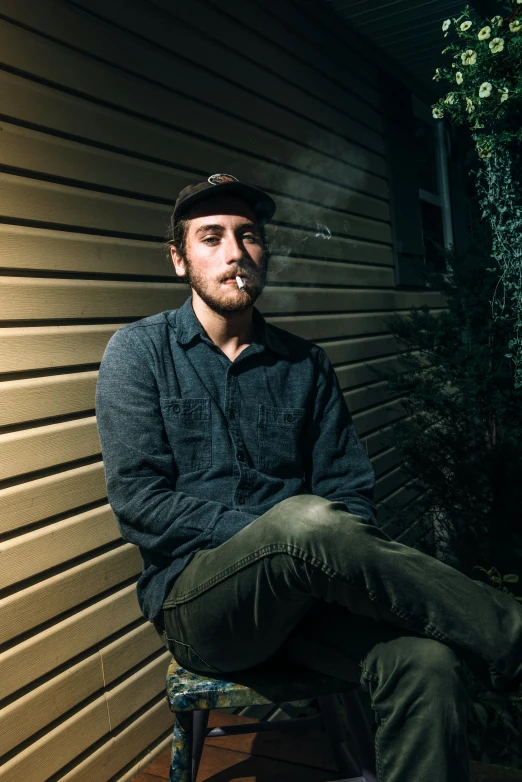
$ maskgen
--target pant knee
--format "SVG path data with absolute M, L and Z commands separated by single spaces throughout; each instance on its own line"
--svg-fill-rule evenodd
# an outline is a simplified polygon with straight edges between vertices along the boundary
M 282 501 L 275 507 L 279 508 L 282 512 L 310 520 L 321 518 L 326 512 L 327 508 L 331 505 L 331 502 L 320 496 L 309 494 L 302 494 L 290 497 Z
M 280 502 L 263 516 L 266 538 L 272 542 L 296 542 L 311 532 L 315 526 L 321 526 L 325 513 L 325 508 L 329 503 L 323 498 L 312 495 L 296 495 Z
M 451 648 L 437 640 L 405 635 L 383 644 L 377 644 L 377 648 L 373 650 L 373 659 L 368 668 L 379 681 L 390 681 L 409 678 L 414 684 L 433 691 L 447 690 L 454 688 L 460 689 L 462 685 L 462 661 L 458 654 Z
M 322 541 L 338 531 L 344 535 L 351 534 L 357 534 L 359 527 L 364 526 L 355 522 L 348 512 L 344 503 L 333 503 L 321 497 L 314 495 L 298 495 L 282 501 L 276 506 L 277 510 L 273 517 L 275 524 L 279 524 L 282 517 L 284 521 L 284 527 L 289 536 L 295 541 L 301 540 L 303 543 L 318 536 Z M 341 515 L 335 511 L 346 509 L 346 515 Z

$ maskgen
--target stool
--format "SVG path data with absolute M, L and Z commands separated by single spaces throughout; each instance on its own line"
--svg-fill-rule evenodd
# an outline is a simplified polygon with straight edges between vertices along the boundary
M 374 740 L 356 690 L 356 684 L 326 676 L 297 666 L 288 671 L 253 669 L 232 674 L 225 680 L 197 674 L 181 667 L 173 658 L 167 673 L 167 698 L 170 709 L 177 715 L 174 727 L 170 782 L 196 782 L 197 774 L 205 738 L 271 730 L 284 730 L 297 725 L 317 727 L 322 721 L 332 744 L 339 771 L 345 778 L 338 782 L 376 782 Z M 277 703 L 300 700 L 317 696 L 320 709 L 320 715 L 274 722 L 220 727 L 208 729 L 209 710 L 223 708 Z M 357 760 L 353 757 L 345 742 L 345 731 L 338 708 L 337 694 L 341 695 L 346 711 L 347 726 L 356 746 Z

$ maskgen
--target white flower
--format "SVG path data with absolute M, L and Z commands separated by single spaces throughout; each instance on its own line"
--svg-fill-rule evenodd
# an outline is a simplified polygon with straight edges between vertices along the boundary
M 500 102 L 503 102 L 508 99 L 509 95 L 509 92 L 507 87 L 502 87 L 504 88 L 498 89 L 498 91 L 500 98 Z
M 491 144 L 488 141 L 483 144 L 477 143 L 476 147 L 480 158 L 491 157 L 493 149 Z
M 475 64 L 477 57 L 476 51 L 469 49 L 461 54 L 461 60 L 464 65 L 471 65 Z M 498 40 L 497 38 L 493 40 Z M 491 42 L 490 45 L 491 48 Z
M 489 26 L 485 26 L 479 31 L 478 35 L 478 39 L 481 40 L 487 40 L 491 35 L 491 29 Z
M 519 20 L 515 20 L 511 22 L 510 21 L 509 28 L 512 33 L 518 33 L 522 28 L 522 26 Z
M 442 31 L 445 32 L 448 30 L 451 24 L 451 20 L 449 19 L 447 19 L 443 22 L 442 27 Z
M 457 71 L 455 75 L 456 81 L 459 85 L 463 83 L 463 76 L 461 72 L 459 71 Z
M 440 69 L 441 68 L 437 67 L 435 73 L 434 77 L 433 75 L 433 80 L 435 80 L 439 81 L 440 79 Z
M 449 93 L 446 97 L 444 101 L 444 103 L 449 104 L 451 104 L 450 105 L 455 103 L 455 94 L 453 93 Z
M 502 38 L 497 37 L 491 40 L 489 44 L 489 47 L 492 53 L 497 53 L 503 50 L 504 48 L 504 39 Z
M 489 97 L 491 94 L 493 88 L 491 83 L 487 82 L 485 82 L 480 85 L 479 92 L 479 97 L 482 98 Z
M 499 26 L 502 24 L 503 20 L 503 19 L 501 16 L 497 15 L 491 19 L 491 23 L 496 25 Z
M 434 118 L 438 119 L 443 117 L 443 112 L 441 108 L 437 106 L 434 106 L 432 110 L 432 114 Z
M 465 21 L 467 22 L 463 22 L 460 26 L 460 30 L 462 31 L 466 31 L 472 26 L 472 22 L 470 21 Z
M 466 110 L 468 113 L 472 113 L 474 109 L 474 105 L 470 98 L 466 98 Z

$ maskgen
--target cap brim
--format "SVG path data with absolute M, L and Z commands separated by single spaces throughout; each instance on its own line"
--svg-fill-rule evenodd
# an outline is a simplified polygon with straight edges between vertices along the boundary
M 196 204 L 215 197 L 219 195 L 236 195 L 244 199 L 251 207 L 257 220 L 262 224 L 267 223 L 273 216 L 276 210 L 276 205 L 273 199 L 260 189 L 250 185 L 240 182 L 225 182 L 210 187 L 195 193 L 187 197 L 176 211 L 175 216 L 176 221 L 186 213 L 191 208 Z

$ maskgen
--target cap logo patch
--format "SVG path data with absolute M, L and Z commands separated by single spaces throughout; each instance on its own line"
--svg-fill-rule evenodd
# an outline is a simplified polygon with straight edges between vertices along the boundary
M 223 184 L 227 182 L 235 182 L 240 181 L 235 177 L 228 174 L 214 174 L 208 177 L 208 182 L 213 185 Z

